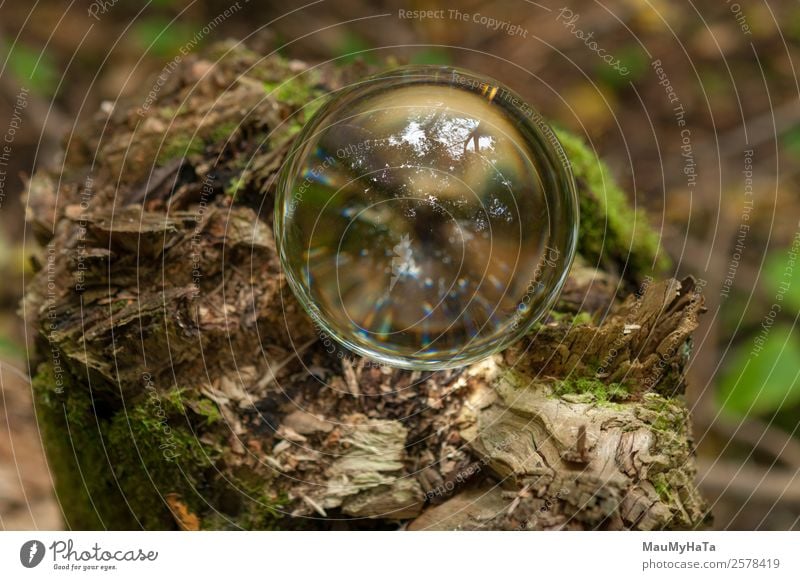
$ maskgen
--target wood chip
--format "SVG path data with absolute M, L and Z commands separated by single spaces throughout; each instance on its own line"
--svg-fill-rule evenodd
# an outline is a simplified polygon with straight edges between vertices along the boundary
M 284 418 L 282 424 L 287 427 L 302 435 L 309 435 L 320 432 L 323 433 L 329 433 L 333 428 L 333 424 L 321 418 L 301 410 L 298 410 L 291 413 Z
M 186 503 L 182 501 L 180 495 L 176 493 L 170 493 L 165 496 L 168 505 L 176 522 L 181 529 L 185 531 L 198 531 L 200 528 L 200 521 L 198 517 L 190 511 Z

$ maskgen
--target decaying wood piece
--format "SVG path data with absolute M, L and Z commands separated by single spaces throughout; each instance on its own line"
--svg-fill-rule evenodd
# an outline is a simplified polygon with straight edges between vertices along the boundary
M 674 397 L 675 392 L 662 396 L 655 387 L 665 387 L 665 376 L 680 378 L 685 357 L 674 345 L 684 345 L 696 325 L 701 303 L 690 278 L 680 283 L 673 280 L 651 286 L 639 297 L 631 297 L 600 325 L 553 325 L 542 332 L 546 344 L 559 344 L 550 354 L 538 349 L 539 337 L 508 350 L 498 365 L 504 371 L 497 380 L 484 383 L 473 394 L 460 434 L 495 479 L 477 488 L 484 493 L 474 507 L 454 509 L 448 504 L 464 501 L 458 497 L 432 509 L 411 524 L 412 528 L 507 529 L 591 528 L 600 527 L 648 529 L 693 527 L 704 519 L 704 507 L 694 488 L 691 444 L 686 410 Z M 620 377 L 619 369 L 628 369 L 632 380 L 617 384 L 601 382 L 597 377 Z M 596 361 L 598 355 L 616 352 L 616 356 L 606 355 L 606 370 L 588 369 L 585 360 Z M 497 508 L 488 516 L 483 512 L 487 503 Z
M 38 331 L 39 367 L 34 383 L 39 416 L 67 525 L 73 528 L 427 528 L 496 529 L 690 528 L 703 525 L 706 511 L 695 487 L 689 419 L 682 401 L 683 373 L 702 300 L 691 279 L 656 282 L 641 264 L 657 262 L 651 240 L 640 245 L 627 234 L 627 220 L 608 221 L 611 240 L 624 240 L 635 267 L 618 268 L 623 249 L 584 245 L 556 310 L 521 343 L 476 365 L 437 373 L 410 372 L 378 366 L 341 350 L 310 321 L 292 296 L 281 273 L 271 226 L 276 174 L 294 136 L 325 93 L 365 74 L 360 66 L 318 69 L 224 45 L 215 47 L 205 59 L 186 59 L 153 103 L 99 114 L 95 127 L 68 144 L 63 172 L 34 174 L 28 187 L 29 222 L 44 248 L 24 303 L 25 315 Z M 570 140 L 585 211 L 633 215 L 627 207 L 609 208 L 602 194 L 587 165 L 598 161 Z

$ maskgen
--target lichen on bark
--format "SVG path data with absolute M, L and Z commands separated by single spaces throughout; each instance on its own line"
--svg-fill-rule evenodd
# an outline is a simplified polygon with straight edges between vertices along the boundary
M 435 373 L 410 372 L 378 366 L 338 349 L 304 313 L 286 287 L 272 235 L 272 209 L 277 173 L 296 133 L 326 95 L 369 72 L 361 65 L 310 67 L 302 62 L 264 57 L 234 45 L 218 45 L 203 58 L 186 58 L 152 103 L 106 109 L 68 145 L 62 172 L 38 171 L 28 186 L 29 223 L 44 249 L 23 306 L 38 334 L 39 365 L 34 385 L 38 414 L 67 525 L 72 528 L 220 529 L 473 528 L 495 529 L 688 528 L 703 525 L 706 511 L 695 487 L 689 419 L 681 398 L 689 343 L 703 302 L 691 279 L 655 282 L 652 264 L 659 264 L 657 238 L 640 216 L 633 232 L 627 201 L 594 155 L 576 138 L 559 132 L 577 176 L 582 212 L 581 251 L 556 309 L 521 343 L 474 366 Z M 620 289 L 632 287 L 639 291 L 619 300 Z

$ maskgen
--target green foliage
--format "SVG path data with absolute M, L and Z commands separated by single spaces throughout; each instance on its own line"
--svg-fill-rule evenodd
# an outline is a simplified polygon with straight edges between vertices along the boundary
M 5 337 L 0 336 L 0 356 L 5 356 L 17 358 L 22 358 L 25 354 L 23 350 L 17 343 L 10 339 Z
M 410 64 L 427 65 L 447 65 L 451 64 L 451 59 L 448 53 L 444 50 L 434 47 L 433 47 L 415 52 L 410 59 Z
M 156 56 L 163 58 L 176 56 L 182 47 L 192 40 L 195 34 L 195 27 L 189 23 L 176 21 L 171 23 L 169 19 L 161 17 L 150 17 L 139 21 L 135 24 L 132 33 L 139 47 L 143 50 L 148 50 Z
M 59 74 L 55 64 L 48 53 L 36 50 L 19 43 L 12 45 L 6 42 L 3 46 L 3 51 L 8 58 L 8 65 L 11 71 L 25 87 L 30 87 L 33 92 L 48 97 L 54 96 L 58 83 Z
M 779 325 L 771 328 L 760 351 L 752 354 L 753 342 L 747 341 L 734 351 L 730 359 L 731 363 L 722 375 L 718 395 L 719 402 L 724 409 L 738 415 L 753 414 L 765 414 L 800 404 L 800 381 L 798 361 L 800 357 L 800 339 L 790 325 Z
M 345 31 L 342 35 L 336 48 L 335 52 L 342 56 L 336 61 L 338 65 L 343 65 L 351 63 L 357 60 L 363 61 L 369 64 L 377 65 L 378 61 L 373 51 L 369 50 L 373 47 L 364 39 L 351 31 Z
M 787 18 L 782 22 L 783 26 L 782 27 L 788 37 L 794 40 L 800 40 L 800 6 L 795 6 L 789 13 Z
M 734 96 L 731 86 L 731 81 L 729 76 L 717 67 L 710 65 L 703 68 L 699 74 L 704 91 L 708 94 L 710 98 L 722 104 L 732 105 L 732 100 Z
M 773 294 L 783 296 L 783 307 L 784 311 L 791 310 L 792 314 L 800 312 L 800 265 L 794 265 L 790 267 L 787 261 L 787 257 L 785 253 L 780 253 L 769 256 L 766 261 L 763 272 L 764 276 L 764 283 Z
M 800 126 L 797 126 L 788 131 L 783 135 L 782 140 L 783 146 L 789 153 L 791 155 L 796 158 L 800 158 Z
M 623 75 L 613 67 L 604 62 L 599 62 L 595 64 L 596 72 L 601 81 L 612 88 L 617 89 L 627 86 L 629 82 L 635 82 L 642 77 L 644 73 L 648 70 L 648 60 L 646 55 L 638 44 L 634 44 L 621 48 L 615 55 L 619 61 L 619 66 L 627 69 L 629 74 Z

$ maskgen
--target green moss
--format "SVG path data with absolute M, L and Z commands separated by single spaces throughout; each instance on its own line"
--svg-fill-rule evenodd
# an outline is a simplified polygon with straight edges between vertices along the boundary
M 581 395 L 589 394 L 599 403 L 616 403 L 625 401 L 630 398 L 630 392 L 626 385 L 619 383 L 614 383 L 606 384 L 597 379 L 584 377 L 575 378 L 570 377 L 556 382 L 553 387 L 553 393 L 558 396 L 570 395 L 574 394 Z
M 167 412 L 174 414 L 183 414 L 185 411 L 185 389 L 173 388 L 160 395 L 161 400 L 163 401 L 162 405 L 166 408 Z
M 302 106 L 317 98 L 320 94 L 319 90 L 315 88 L 316 80 L 313 75 L 306 75 L 296 76 L 284 81 L 268 81 L 264 82 L 264 88 L 267 93 L 276 100 L 296 106 Z
M 203 397 L 192 406 L 193 411 L 203 418 L 204 424 L 209 426 L 218 423 L 222 420 L 222 415 L 217 406 L 214 402 Z
M 226 432 L 221 414 L 215 403 L 191 389 L 174 388 L 163 391 L 149 389 L 105 420 L 97 417 L 107 413 L 94 404 L 88 390 L 78 381 L 61 371 L 57 381 L 51 364 L 42 364 L 33 382 L 39 420 L 58 498 L 63 508 L 67 526 L 72 529 L 174 529 L 177 525 L 164 497 L 176 493 L 199 518 L 204 528 L 278 529 L 283 516 L 282 510 L 290 501 L 284 494 L 265 491 L 273 488 L 271 474 L 245 469 L 226 477 L 232 486 L 216 479 Z
M 240 176 L 233 177 L 228 184 L 225 189 L 225 194 L 235 200 L 237 197 L 239 191 L 247 185 L 247 178 L 243 175 L 238 175 Z
M 650 479 L 660 499 L 667 504 L 672 504 L 672 492 L 671 494 L 672 487 L 667 480 L 665 472 L 653 474 Z
M 593 320 L 592 316 L 589 312 L 583 311 L 576 314 L 572 313 L 559 312 L 554 310 L 549 313 L 549 317 L 551 321 L 570 326 L 574 326 L 586 324 L 592 324 Z
M 238 515 L 234 518 L 219 512 L 212 512 L 201 520 L 201 527 L 205 530 L 230 530 L 241 529 L 264 530 L 277 530 L 290 529 L 301 529 L 305 527 L 313 526 L 313 521 L 305 518 L 294 518 L 288 521 L 284 516 L 286 507 L 291 501 L 285 493 L 277 496 L 269 496 L 263 493 L 258 496 L 251 496 L 252 499 L 242 498 L 247 502 L 247 506 L 242 508 Z M 234 492 L 242 496 L 242 492 Z
M 183 497 L 192 512 L 198 513 L 207 507 L 195 490 L 203 486 L 209 468 L 217 457 L 217 451 L 213 446 L 202 442 L 191 426 L 180 389 L 173 389 L 163 394 L 151 390 L 144 400 L 116 414 L 110 422 L 107 437 L 114 472 L 121 483 L 125 495 L 135 508 L 141 522 L 146 529 L 168 529 L 174 527 L 172 515 L 163 499 L 167 494 L 175 493 Z
M 302 110 L 302 115 L 296 115 L 289 119 L 285 127 L 285 136 L 294 136 L 301 130 L 303 126 L 317 111 L 325 101 L 326 92 L 320 88 L 321 79 L 317 71 L 311 70 L 299 76 L 292 76 L 288 70 L 278 78 L 282 79 L 288 77 L 288 80 L 268 80 L 263 83 L 264 89 L 271 98 Z
M 242 504 L 237 508 L 236 522 L 238 526 L 247 529 L 280 529 L 285 513 L 285 508 L 290 502 L 289 496 L 282 492 L 274 495 L 265 491 L 269 486 L 263 474 L 242 466 L 236 470 L 230 479 L 235 487 L 234 493 L 236 498 Z
M 207 140 L 213 143 L 224 143 L 230 140 L 232 136 L 236 133 L 239 127 L 239 124 L 234 122 L 227 122 L 225 123 L 221 123 L 213 127 L 209 133 Z
M 516 369 L 514 368 L 505 368 L 500 377 L 501 380 L 514 389 L 519 389 L 526 388 L 532 384 L 532 380 Z
M 276 496 L 270 496 L 262 493 L 260 497 L 251 508 L 242 522 L 243 526 L 249 529 L 254 529 L 277 530 L 281 528 L 280 523 L 284 518 L 286 505 L 287 507 L 291 500 L 287 494 L 281 493 Z
M 302 109 L 305 121 L 308 122 L 313 116 L 322 106 L 326 101 L 325 95 L 322 95 L 307 103 Z
M 103 447 L 103 431 L 108 427 L 106 422 L 96 418 L 89 391 L 73 380 L 66 371 L 60 368 L 57 376 L 51 363 L 40 364 L 32 383 L 38 420 L 46 451 L 50 470 L 54 478 L 56 495 L 64 515 L 66 528 L 71 529 L 133 529 L 138 527 L 136 519 L 128 508 L 109 467 L 109 459 Z
M 246 529 L 280 529 L 285 512 L 284 508 L 291 502 L 285 493 L 275 491 L 274 474 L 271 470 L 262 470 L 260 466 L 238 465 L 226 476 L 226 485 L 217 487 L 217 500 L 222 507 L 222 511 L 228 514 L 228 519 L 233 521 L 234 526 Z M 211 529 L 219 528 L 219 520 L 211 517 L 208 522 L 203 523 L 204 528 Z M 230 521 L 225 527 L 231 526 Z
M 650 392 L 644 395 L 639 414 L 641 419 L 647 422 L 655 431 L 672 434 L 678 436 L 682 434 L 686 428 L 687 423 L 686 418 L 687 411 L 684 406 L 680 403 L 680 399 L 676 400 L 662 396 L 656 393 Z
M 594 402 L 607 405 L 612 405 L 624 402 L 631 398 L 631 393 L 627 385 L 620 383 L 604 383 L 600 380 L 592 377 L 576 377 L 572 376 L 565 379 L 556 380 L 548 385 L 553 395 L 558 397 L 567 396 L 577 396 L 589 402 Z M 502 380 L 512 388 L 517 389 L 529 388 L 533 384 L 541 384 L 515 369 L 507 369 L 502 376 Z
M 167 138 L 158 153 L 157 162 L 160 165 L 164 165 L 172 160 L 190 156 L 202 154 L 205 148 L 205 142 L 197 135 L 191 135 L 179 134 Z
M 689 427 L 688 412 L 681 398 L 669 398 L 650 391 L 643 396 L 641 404 L 636 407 L 636 417 L 648 425 L 658 440 L 659 446 L 666 452 L 677 454 L 686 454 L 686 440 L 690 436 L 688 432 Z
M 625 194 L 613 178 L 609 169 L 580 138 L 565 130 L 556 130 L 557 136 L 570 160 L 579 191 L 580 229 L 578 252 L 591 262 L 598 261 L 602 264 L 615 263 L 620 269 L 626 267 L 630 276 L 635 279 L 646 273 L 666 268 L 669 261 L 660 246 L 658 233 L 651 227 L 644 212 L 633 209 Z
M 176 524 L 163 498 L 170 493 L 177 493 L 186 500 L 191 510 L 199 512 L 207 507 L 195 490 L 204 488 L 208 477 L 207 471 L 219 454 L 213 445 L 202 443 L 191 427 L 184 391 L 175 388 L 161 394 L 151 391 L 140 401 L 116 412 L 110 419 L 98 419 L 100 401 L 94 405 L 88 389 L 64 373 L 58 373 L 62 385 L 60 393 L 52 365 L 42 364 L 33 382 L 39 420 L 42 430 L 50 467 L 55 479 L 57 495 L 63 509 L 67 526 L 72 529 L 173 529 Z M 219 411 L 206 398 L 192 403 L 192 410 L 204 419 L 205 425 L 220 421 Z

